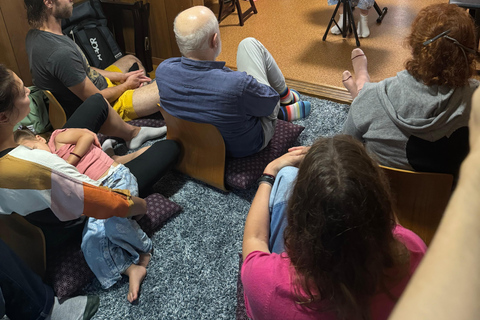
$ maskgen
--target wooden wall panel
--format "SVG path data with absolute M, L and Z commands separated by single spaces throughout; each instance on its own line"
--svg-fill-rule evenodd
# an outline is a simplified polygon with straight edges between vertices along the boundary
M 5 65 L 19 75 L 20 70 L 18 68 L 13 49 L 11 45 L 9 37 L 5 23 L 3 17 L 3 13 L 0 8 L 0 63 Z
M 181 1 L 166 1 L 165 5 L 167 16 L 168 28 L 168 32 L 170 44 L 172 52 L 172 56 L 182 56 L 176 44 L 175 36 L 173 30 L 173 23 L 175 18 L 180 12 L 193 6 L 193 0 L 183 0 Z
M 0 0 L 0 9 L 2 12 L 4 21 L 10 42 L 15 58 L 17 65 L 17 72 L 26 85 L 32 85 L 29 68 L 28 59 L 25 47 L 25 37 L 29 29 L 26 17 L 26 11 L 23 1 Z
M 150 31 L 150 41 L 152 49 L 152 56 L 155 58 L 165 59 L 171 57 L 172 57 L 172 49 L 170 41 L 170 35 L 168 31 L 169 27 L 173 29 L 173 20 L 171 26 L 170 25 L 167 19 L 167 15 L 165 3 L 167 1 L 172 1 L 170 0 L 148 0 L 149 4 L 150 2 L 151 10 L 149 19 Z

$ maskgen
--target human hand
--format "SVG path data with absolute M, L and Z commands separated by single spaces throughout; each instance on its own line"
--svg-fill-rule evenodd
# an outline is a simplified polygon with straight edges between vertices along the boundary
M 292 151 L 302 150 L 305 154 L 309 151 L 310 147 L 311 146 L 294 146 L 296 147 L 292 147 L 288 149 L 288 152 L 294 152 Z
M 143 71 L 144 70 L 136 70 L 134 71 L 133 71 L 122 74 L 123 75 L 123 79 L 120 82 L 122 83 L 126 81 L 128 77 L 129 78 L 131 76 L 141 75 L 145 75 Z
M 124 83 L 125 83 L 128 89 L 136 89 L 147 83 L 151 81 L 152 80 L 148 77 L 144 75 L 142 70 L 137 70 L 139 71 L 133 71 L 126 74 L 124 75 L 128 75 Z
M 289 149 L 287 153 L 269 163 L 263 172 L 269 174 L 276 176 L 279 171 L 283 168 L 287 166 L 293 166 L 298 167 L 304 158 L 310 147 L 301 146 L 299 147 L 294 147 Z

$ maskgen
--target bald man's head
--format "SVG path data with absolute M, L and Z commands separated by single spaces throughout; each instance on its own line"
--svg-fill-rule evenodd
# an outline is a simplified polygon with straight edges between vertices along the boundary
M 219 29 L 218 22 L 213 12 L 205 6 L 196 6 L 185 10 L 177 15 L 174 22 L 174 31 L 176 38 L 177 44 L 183 56 L 188 57 L 195 55 L 204 51 L 213 50 L 212 45 L 212 41 L 215 34 L 217 34 L 218 47 L 216 49 L 216 53 L 215 58 L 220 52 L 220 46 Z

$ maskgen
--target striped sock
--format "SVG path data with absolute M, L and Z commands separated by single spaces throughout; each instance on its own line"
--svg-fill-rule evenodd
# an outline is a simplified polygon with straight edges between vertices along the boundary
M 280 102 L 282 106 L 286 106 L 287 105 L 292 104 L 299 101 L 299 94 L 296 90 L 290 89 L 288 87 L 281 93 L 280 94 Z
M 306 101 L 299 101 L 292 104 L 285 106 L 281 106 L 277 117 L 282 120 L 289 121 L 297 120 L 298 119 L 302 119 L 306 117 L 310 114 L 311 106 L 310 102 Z

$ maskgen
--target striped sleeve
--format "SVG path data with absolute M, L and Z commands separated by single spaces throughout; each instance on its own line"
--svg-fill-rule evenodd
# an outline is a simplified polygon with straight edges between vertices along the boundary
M 23 215 L 48 208 L 62 221 L 77 219 L 82 214 L 92 217 L 103 219 L 115 216 L 124 217 L 128 215 L 129 208 L 133 203 L 129 190 L 112 190 L 108 188 L 99 186 L 98 182 L 90 179 L 86 176 L 81 174 L 72 166 L 57 156 L 42 150 L 33 150 L 20 146 L 0 159 L 0 213 L 8 213 L 16 212 Z

